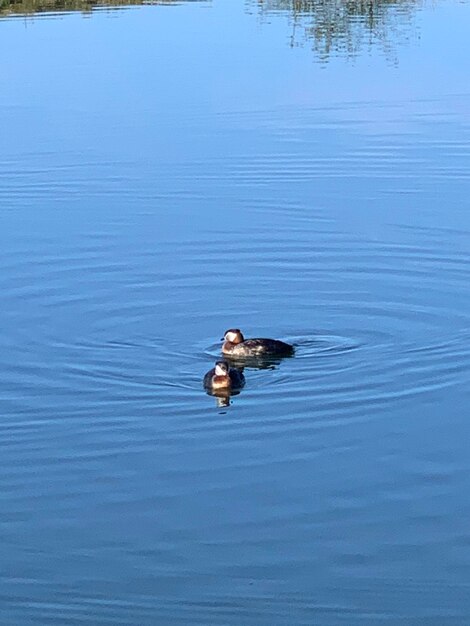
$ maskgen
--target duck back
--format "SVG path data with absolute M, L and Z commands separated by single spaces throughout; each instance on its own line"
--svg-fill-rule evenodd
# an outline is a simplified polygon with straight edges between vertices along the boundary
M 248 339 L 238 344 L 233 345 L 230 352 L 234 356 L 256 356 L 260 357 L 265 356 L 291 356 L 294 352 L 293 346 L 279 340 L 263 338 L 256 338 L 252 339 Z

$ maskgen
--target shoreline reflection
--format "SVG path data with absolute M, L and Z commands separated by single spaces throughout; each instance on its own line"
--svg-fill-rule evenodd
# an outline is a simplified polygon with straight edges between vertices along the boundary
M 85 15 L 90 15 L 94 12 L 101 11 L 116 11 L 144 6 L 175 6 L 188 3 L 206 3 L 212 0 L 4 0 L 0 0 L 0 18 L 31 17 L 35 15 L 45 15 L 43 16 L 65 13 L 81 12 Z

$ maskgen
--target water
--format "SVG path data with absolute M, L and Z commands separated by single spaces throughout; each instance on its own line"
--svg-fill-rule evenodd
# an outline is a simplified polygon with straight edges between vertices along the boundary
M 92 11 L 35 15 L 21 5 L 6 9 L 0 25 L 2 134 L 0 157 L 1 419 L 0 491 L 2 624 L 376 625 L 385 624 L 467 625 L 470 621 L 469 479 L 470 259 L 469 175 L 470 101 L 467 61 L 468 2 L 374 3 L 362 13 L 343 3 L 285 2 L 224 2 L 220 0 Z M 237 325 L 249 336 L 271 336 L 297 343 L 297 354 L 271 369 L 246 369 L 246 387 L 224 407 L 202 389 L 202 378 L 218 356 L 222 332 Z

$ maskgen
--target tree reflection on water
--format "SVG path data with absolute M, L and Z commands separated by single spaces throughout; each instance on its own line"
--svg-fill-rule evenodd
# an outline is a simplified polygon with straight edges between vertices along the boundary
M 291 26 L 290 43 L 292 47 L 309 44 L 317 55 L 325 61 L 333 54 L 338 53 L 342 55 L 354 56 L 365 47 L 371 48 L 378 45 L 383 49 L 388 57 L 393 57 L 393 51 L 397 44 L 405 42 L 416 33 L 413 19 L 418 8 L 422 6 L 423 0 L 253 0 L 252 4 L 256 4 L 262 17 L 270 18 L 276 15 L 287 16 Z
M 0 17 L 24 16 L 45 13 L 53 14 L 55 13 L 79 11 L 85 13 L 90 13 L 94 10 L 105 9 L 109 10 L 127 8 L 135 6 L 150 5 L 171 5 L 182 4 L 188 2 L 203 2 L 207 0 L 0 0 Z
M 416 35 L 416 31 L 413 19 L 417 11 L 426 0 L 246 0 L 248 10 L 254 10 L 266 21 L 277 15 L 287 17 L 290 25 L 290 43 L 292 47 L 309 44 L 320 59 L 326 61 L 334 54 L 353 57 L 366 47 L 371 48 L 379 45 L 389 58 L 394 58 L 393 52 L 397 45 Z M 144 5 L 175 5 L 193 2 L 212 3 L 212 0 L 0 0 L 0 17 L 26 16 L 35 14 L 79 11 L 88 14 L 95 10 L 115 10 Z M 244 0 L 220 0 L 220 2 L 240 2 Z

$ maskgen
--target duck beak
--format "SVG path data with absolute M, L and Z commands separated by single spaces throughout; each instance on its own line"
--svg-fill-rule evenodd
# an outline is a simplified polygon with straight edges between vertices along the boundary
M 219 340 L 224 341 L 225 339 L 225 337 L 223 337 Z

